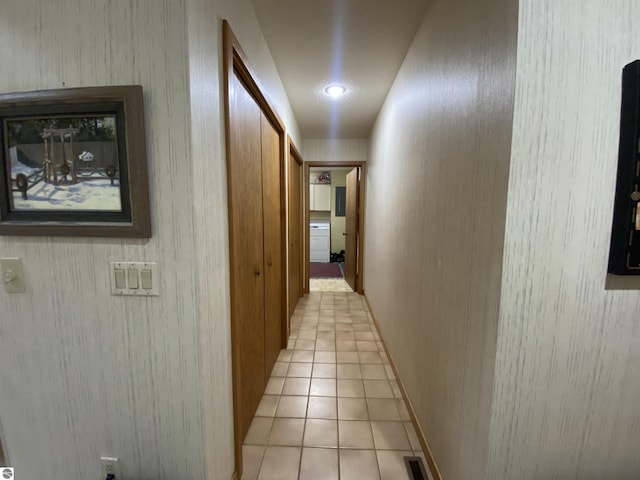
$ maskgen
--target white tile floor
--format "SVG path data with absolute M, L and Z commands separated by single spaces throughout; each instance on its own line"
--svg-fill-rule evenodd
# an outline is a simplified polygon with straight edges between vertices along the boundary
M 310 292 L 347 292 L 352 293 L 353 291 L 347 283 L 343 278 L 310 278 L 309 283 L 309 288 Z
M 292 319 L 292 332 L 287 350 L 282 351 L 274 368 L 263 398 L 245 440 L 243 449 L 244 465 L 243 480 L 403 480 L 408 478 L 402 456 L 415 455 L 424 456 L 397 383 L 363 297 L 352 292 L 312 292 L 301 300 Z M 335 289 L 345 288 L 336 281 Z

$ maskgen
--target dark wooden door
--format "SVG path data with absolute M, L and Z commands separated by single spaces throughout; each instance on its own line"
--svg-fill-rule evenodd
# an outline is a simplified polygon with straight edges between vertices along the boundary
M 264 292 L 265 282 L 263 232 L 263 174 L 262 170 L 261 111 L 254 99 L 235 75 L 230 75 L 229 91 L 230 148 L 228 162 L 229 213 L 231 230 L 230 239 L 232 338 L 234 353 L 234 390 L 238 438 L 235 445 L 241 445 L 265 389 L 265 343 L 264 320 L 265 313 Z
M 280 152 L 280 137 L 267 118 L 262 113 L 261 122 L 263 201 L 264 255 L 265 287 L 264 300 L 265 310 L 264 327 L 265 349 L 265 384 L 269 377 L 280 351 L 283 347 L 283 336 L 282 331 L 285 315 L 286 292 L 283 287 L 285 278 L 283 248 L 284 222 L 285 214 L 282 199 L 282 167 Z
M 346 204 L 345 227 L 346 232 L 345 245 L 345 259 L 344 270 L 345 280 L 354 291 L 357 291 L 357 272 L 358 266 L 357 262 L 358 256 L 358 212 L 359 204 L 358 200 L 359 190 L 359 170 L 357 167 L 347 174 L 346 181 Z

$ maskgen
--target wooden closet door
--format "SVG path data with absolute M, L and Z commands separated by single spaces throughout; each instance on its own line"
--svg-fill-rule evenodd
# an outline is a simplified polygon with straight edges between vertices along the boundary
M 285 214 L 282 203 L 281 185 L 282 179 L 282 168 L 280 152 L 280 136 L 263 113 L 261 118 L 262 132 L 262 160 L 263 206 L 265 290 L 264 304 L 265 308 L 264 326 L 265 346 L 265 382 L 269 378 L 272 369 L 282 347 L 282 329 L 284 314 L 285 296 L 283 258 L 283 221 Z
M 299 299 L 302 295 L 302 210 L 301 189 L 302 167 L 296 160 L 293 154 L 289 154 L 289 231 L 288 229 L 289 238 L 289 318 L 293 314 Z
M 359 194 L 359 169 L 355 168 L 346 175 L 346 203 L 345 226 L 346 235 L 345 242 L 345 252 L 344 275 L 346 281 L 355 293 L 357 291 L 357 285 L 360 280 L 357 279 L 358 265 L 358 254 L 359 202 L 358 198 Z
M 230 252 L 231 258 L 232 300 L 232 337 L 234 353 L 234 377 L 239 438 L 235 443 L 241 445 L 265 389 L 264 281 L 265 277 L 263 249 L 263 219 L 261 109 L 236 76 L 232 74 L 229 87 L 230 147 L 228 163 L 229 210 L 231 222 Z

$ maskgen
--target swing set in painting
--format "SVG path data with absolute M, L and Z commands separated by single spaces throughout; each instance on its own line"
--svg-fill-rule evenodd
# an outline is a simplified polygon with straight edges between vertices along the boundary
M 116 236 L 150 237 L 147 182 L 141 86 L 99 87 L 0 95 L 0 118 L 2 133 L 0 205 L 0 234 Z

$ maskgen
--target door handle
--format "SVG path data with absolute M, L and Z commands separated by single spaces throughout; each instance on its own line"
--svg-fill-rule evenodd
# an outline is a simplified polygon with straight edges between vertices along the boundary
M 345 236 L 348 234 L 345 232 L 343 232 L 342 235 Z
M 272 266 L 272 262 L 270 260 L 267 264 L 268 266 Z
M 256 278 L 258 275 L 259 277 L 261 273 L 260 270 L 255 270 L 255 273 L 254 271 Z

